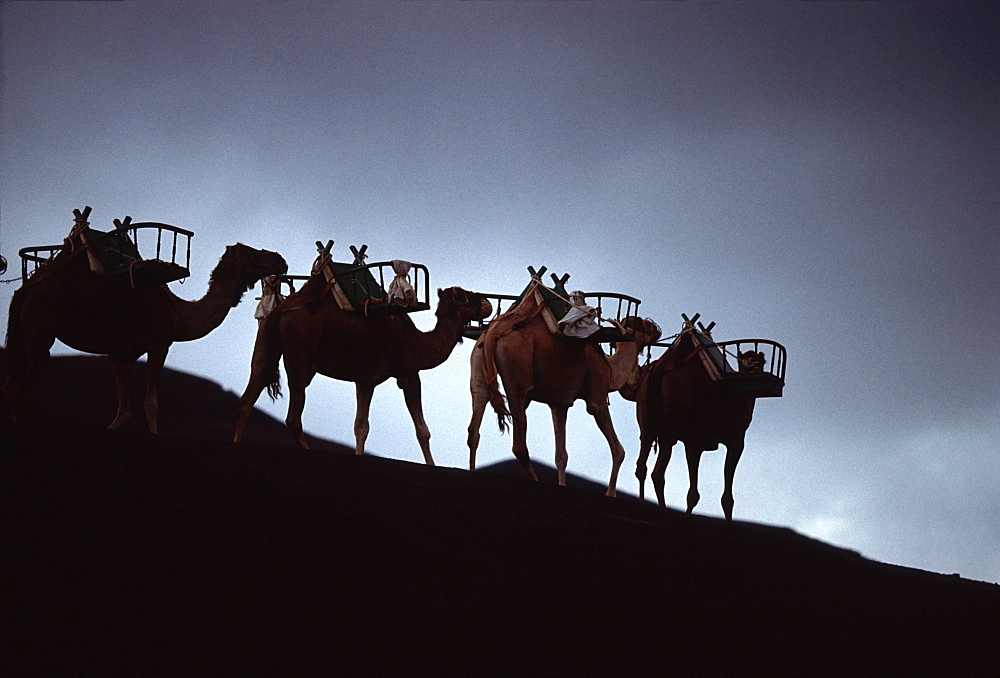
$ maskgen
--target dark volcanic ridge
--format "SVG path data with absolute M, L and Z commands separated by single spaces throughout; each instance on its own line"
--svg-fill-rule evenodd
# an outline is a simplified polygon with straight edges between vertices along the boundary
M 686 675 L 1000 675 L 1000 586 L 874 562 L 786 529 L 661 510 L 648 502 L 602 497 L 603 487 L 565 488 L 503 475 L 294 448 L 280 421 L 281 445 L 233 444 L 217 438 L 102 430 L 107 415 L 77 423 L 68 414 L 34 426 L 0 425 L 0 461 L 4 629 L 0 666 L 6 674 L 96 673 L 301 673 L 511 675 L 640 675 L 666 673 Z M 184 389 L 199 413 L 222 412 L 213 430 L 226 430 L 236 397 L 193 377 Z

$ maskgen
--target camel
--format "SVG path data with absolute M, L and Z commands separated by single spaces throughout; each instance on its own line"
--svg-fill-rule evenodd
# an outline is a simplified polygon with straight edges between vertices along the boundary
M 606 495 L 616 497 L 617 476 L 626 452 L 615 433 L 609 410 L 608 394 L 627 386 L 637 378 L 639 369 L 637 359 L 643 349 L 659 338 L 659 328 L 651 321 L 631 316 L 622 324 L 636 340 L 618 343 L 616 351 L 608 358 L 595 343 L 559 337 L 552 333 L 539 313 L 537 298 L 532 294 L 526 294 L 523 301 L 516 307 L 490 324 L 477 342 L 471 358 L 472 419 L 468 429 L 468 443 L 470 451 L 470 469 L 475 470 L 476 453 L 480 439 L 479 430 L 487 401 L 497 413 L 501 433 L 511 422 L 513 430 L 512 451 L 531 480 L 538 480 L 530 460 L 526 439 L 527 407 L 533 401 L 545 403 L 550 407 L 555 437 L 555 461 L 560 485 L 565 486 L 568 457 L 565 440 L 568 407 L 581 398 L 610 445 L 613 464 Z M 499 392 L 498 377 L 502 380 L 506 398 Z
M 679 440 L 684 443 L 689 475 L 689 488 L 687 496 L 687 514 L 692 513 L 700 498 L 698 490 L 698 472 L 702 452 L 717 450 L 720 444 L 727 446 L 724 468 L 724 490 L 721 501 L 726 520 L 731 522 L 734 504 L 733 483 L 736 468 L 744 449 L 745 434 L 752 420 L 755 398 L 729 393 L 720 381 L 713 382 L 697 354 L 706 350 L 696 339 L 693 321 L 688 321 L 675 341 L 664 354 L 646 368 L 641 376 L 636 396 L 638 422 L 640 430 L 640 449 L 636 470 L 640 486 L 640 498 L 644 495 L 647 459 L 654 441 L 658 444 L 659 456 L 651 474 L 659 505 L 665 508 L 664 477 L 673 447 Z M 740 372 L 762 372 L 765 362 L 764 353 L 752 351 L 738 353 L 737 360 Z
M 289 403 L 286 421 L 299 447 L 308 448 L 301 421 L 306 389 L 316 374 L 355 383 L 357 407 L 354 428 L 357 455 L 363 455 L 369 430 L 369 409 L 375 387 L 392 377 L 396 379 L 415 427 L 419 446 L 428 465 L 434 465 L 429 443 L 430 432 L 423 418 L 419 372 L 443 364 L 459 341 L 467 323 L 490 315 L 492 304 L 480 295 L 455 287 L 439 290 L 435 327 L 427 332 L 419 331 L 406 313 L 400 313 L 367 317 L 363 314 L 342 310 L 333 297 L 321 273 L 310 277 L 297 294 L 291 295 L 266 317 L 258 330 L 248 384 L 240 400 L 234 441 L 239 442 L 253 406 L 266 386 L 272 398 L 280 396 L 279 359 L 283 358 L 288 381 Z
M 207 293 L 198 301 L 186 301 L 173 294 L 165 284 L 131 286 L 128 276 L 112 278 L 92 273 L 86 247 L 64 248 L 54 259 L 37 270 L 13 295 L 9 312 L 7 351 L 10 374 L 1 391 L 14 421 L 25 419 L 30 411 L 30 396 L 33 384 L 47 360 L 55 339 L 80 352 L 107 355 L 112 362 L 117 392 L 117 414 L 107 429 L 118 429 L 130 419 L 129 386 L 132 365 L 145 353 L 148 366 L 144 410 L 150 434 L 157 434 L 157 390 L 159 376 L 172 342 L 199 340 L 220 325 L 255 281 L 272 274 L 283 274 L 288 268 L 280 254 L 238 243 L 227 247 L 211 275 Z

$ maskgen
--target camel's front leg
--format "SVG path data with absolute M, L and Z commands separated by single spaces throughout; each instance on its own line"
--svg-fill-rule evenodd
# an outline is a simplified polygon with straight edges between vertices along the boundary
M 158 434 L 157 420 L 158 414 L 158 384 L 169 348 L 147 352 L 147 378 L 144 409 L 149 432 L 154 435 Z
M 741 439 L 732 443 L 726 445 L 727 450 L 724 468 L 724 491 L 721 502 L 725 516 L 727 521 L 732 521 L 732 516 L 734 504 L 733 483 L 736 469 L 744 449 L 744 440 Z
M 397 383 L 403 391 L 405 403 L 413 421 L 415 427 L 417 439 L 427 465 L 434 465 L 429 443 L 431 435 L 423 416 L 422 409 L 420 380 L 418 373 L 397 379 Z
M 689 443 L 685 443 L 685 453 L 687 462 L 689 477 L 689 490 L 687 496 L 687 513 L 690 515 L 700 499 L 700 495 L 698 489 L 698 474 L 700 462 L 703 450 Z
M 568 460 L 568 452 L 566 448 L 566 427 L 568 407 L 559 405 L 550 405 L 551 414 L 552 418 L 555 438 L 555 462 L 558 474 L 558 482 L 560 486 L 566 486 L 566 471 Z
M 620 442 L 615 432 L 609 409 L 606 401 L 593 408 L 593 415 L 599 428 L 607 440 L 610 448 L 612 459 L 612 468 L 606 496 L 615 497 L 617 480 L 621 464 L 623 463 L 625 455 L 624 447 Z
M 366 440 L 370 431 L 369 418 L 370 406 L 373 396 L 375 385 L 359 382 L 355 384 L 356 388 L 356 414 L 354 424 L 354 431 L 356 443 L 356 455 L 363 455 L 364 453 Z
M 118 402 L 116 416 L 107 428 L 111 430 L 116 430 L 125 424 L 131 418 L 129 396 L 131 370 L 135 359 L 111 358 L 112 362 Z

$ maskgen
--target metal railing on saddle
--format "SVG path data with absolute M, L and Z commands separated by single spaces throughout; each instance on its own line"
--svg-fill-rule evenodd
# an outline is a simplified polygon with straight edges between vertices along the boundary
M 83 211 L 73 210 L 77 225 L 63 244 L 38 246 L 22 248 L 19 252 L 22 263 L 22 280 L 26 281 L 42 267 L 53 261 L 59 253 L 84 247 L 89 250 L 92 272 L 110 277 L 129 275 L 132 285 L 156 285 L 190 277 L 190 240 L 194 233 L 182 228 L 158 222 L 144 222 L 132 223 L 127 215 L 123 221 L 114 220 L 115 229 L 105 232 L 90 228 L 87 220 L 92 208 L 88 206 Z M 140 254 L 140 240 L 146 244 L 147 251 L 155 246 L 154 256 L 147 258 Z M 182 262 L 177 259 L 179 255 L 183 257 Z
M 527 269 L 531 277 L 531 283 L 518 295 L 480 293 L 494 304 L 494 312 L 490 317 L 474 322 L 465 328 L 462 336 L 472 339 L 478 339 L 491 323 L 518 305 L 528 293 L 537 294 L 539 299 L 547 308 L 551 315 L 547 322 L 555 334 L 561 334 L 558 325 L 572 308 L 582 308 L 573 303 L 572 296 L 564 287 L 570 276 L 565 273 L 561 278 L 550 273 L 553 284 L 550 288 L 540 282 L 547 268 L 543 266 L 537 271 L 530 265 Z M 622 323 L 627 316 L 637 316 L 641 300 L 627 295 L 609 292 L 582 292 L 582 297 L 588 302 L 597 301 L 588 305 L 591 309 L 582 312 L 600 325 L 597 329 L 582 340 L 595 343 L 611 343 L 627 341 L 634 341 L 634 337 L 623 330 Z
M 669 350 L 677 344 L 683 335 L 689 334 L 698 350 L 696 354 L 712 380 L 721 383 L 727 392 L 746 397 L 760 398 L 767 397 L 781 397 L 785 383 L 786 349 L 778 342 L 767 339 L 741 339 L 716 342 L 710 334 L 716 323 L 712 322 L 707 327 L 697 321 L 701 314 L 695 314 L 690 320 L 686 314 L 681 314 L 684 321 L 682 330 L 669 341 L 661 341 L 651 345 Z
M 316 241 L 319 256 L 314 264 L 314 272 L 310 275 L 282 275 L 279 282 L 288 286 L 290 294 L 295 294 L 295 282 L 304 282 L 318 275 L 323 276 L 331 292 L 342 309 L 370 316 L 379 315 L 416 312 L 430 309 L 430 293 L 429 270 L 422 264 L 395 260 L 369 263 L 365 261 L 367 245 L 362 245 L 360 249 L 350 246 L 355 260 L 351 263 L 333 262 L 329 255 L 334 241 L 330 240 L 326 245 Z M 405 305 L 390 295 L 393 281 L 404 281 L 412 294 L 405 297 Z

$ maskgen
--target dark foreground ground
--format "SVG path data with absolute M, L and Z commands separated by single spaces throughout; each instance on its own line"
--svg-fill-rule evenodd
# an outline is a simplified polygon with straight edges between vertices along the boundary
M 517 478 L 324 451 L 250 445 L 137 431 L 107 432 L 96 427 L 50 420 L 33 428 L 0 424 L 0 594 L 4 623 L 0 669 L 3 675 L 247 674 L 510 675 L 1000 675 L 1000 586 L 874 562 L 781 528 L 684 515 L 628 499 L 610 500 L 593 491 L 536 484 Z

